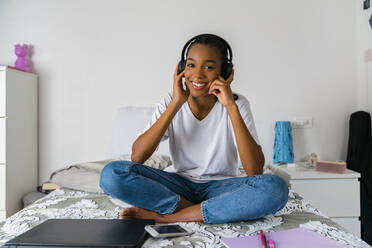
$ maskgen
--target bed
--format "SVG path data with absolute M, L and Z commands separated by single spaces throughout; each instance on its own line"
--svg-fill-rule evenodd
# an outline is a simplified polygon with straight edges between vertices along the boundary
M 108 157 L 112 158 L 99 161 L 88 162 L 71 165 L 52 173 L 51 180 L 62 186 L 60 189 L 54 191 L 21 210 L 0 223 L 0 245 L 48 219 L 55 218 L 96 219 L 112 219 L 119 218 L 120 209 L 129 205 L 104 194 L 99 187 L 99 174 L 104 165 L 111 161 L 118 160 L 130 160 L 130 144 L 136 137 L 137 132 L 133 130 L 144 126 L 152 113 L 152 108 L 127 107 L 119 109 L 113 131 Z M 295 192 L 289 190 L 289 201 L 283 209 L 273 215 L 269 215 L 257 220 L 223 224 L 205 225 L 199 222 L 183 222 L 177 223 L 194 231 L 192 235 L 185 237 L 181 237 L 161 239 L 148 238 L 142 247 L 224 247 L 220 239 L 224 237 L 237 237 L 257 234 L 260 229 L 268 232 L 300 227 L 307 228 L 350 247 L 370 247 L 369 245 L 330 219 Z M 163 143 L 156 152 L 145 164 L 157 168 L 163 169 L 171 164 L 167 147 Z M 265 167 L 264 173 L 274 173 L 269 167 Z M 244 171 L 240 170 L 243 176 Z

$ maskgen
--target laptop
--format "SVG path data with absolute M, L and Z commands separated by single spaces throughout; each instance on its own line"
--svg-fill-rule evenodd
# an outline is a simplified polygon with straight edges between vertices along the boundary
M 23 248 L 28 247 L 54 247 L 114 247 L 140 247 L 144 242 L 148 235 L 144 228 L 147 225 L 151 225 L 155 224 L 154 220 L 120 219 L 50 219 L 5 243 L 3 247 L 19 247 Z

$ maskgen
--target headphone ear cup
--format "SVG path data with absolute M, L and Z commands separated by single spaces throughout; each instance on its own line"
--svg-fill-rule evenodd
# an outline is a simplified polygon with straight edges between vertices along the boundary
M 178 74 L 184 71 L 186 63 L 186 61 L 185 60 L 181 60 L 178 64 Z
M 229 62 L 226 63 L 225 62 L 222 68 L 222 71 L 221 76 L 226 80 L 227 80 L 232 72 L 233 66 L 233 64 Z

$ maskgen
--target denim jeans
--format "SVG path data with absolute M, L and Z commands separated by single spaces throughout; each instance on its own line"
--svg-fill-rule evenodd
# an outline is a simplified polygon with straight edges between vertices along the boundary
M 135 206 L 154 211 L 161 214 L 166 214 L 173 213 L 177 207 L 181 197 L 196 204 L 201 203 L 202 218 L 205 224 L 215 224 L 248 220 L 257 219 L 276 212 L 283 208 L 288 200 L 288 187 L 284 180 L 277 176 L 269 174 L 257 175 L 249 177 L 240 177 L 211 181 L 204 183 L 196 183 L 174 173 L 164 171 L 129 161 L 114 161 L 106 165 L 101 173 L 100 186 L 105 193 L 121 200 Z

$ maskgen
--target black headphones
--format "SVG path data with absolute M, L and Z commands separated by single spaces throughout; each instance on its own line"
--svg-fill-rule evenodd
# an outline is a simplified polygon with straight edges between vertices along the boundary
M 209 38 L 218 39 L 223 42 L 227 50 L 229 57 L 230 58 L 223 58 L 222 65 L 221 76 L 226 80 L 227 80 L 231 73 L 233 68 L 232 59 L 232 51 L 230 45 L 222 38 L 216 35 L 210 34 L 200 34 L 190 39 L 185 45 L 182 51 L 180 63 L 179 61 L 178 66 L 178 73 L 180 73 L 185 70 L 186 64 L 186 60 L 185 56 L 186 52 L 191 45 L 198 39 L 203 38 Z

